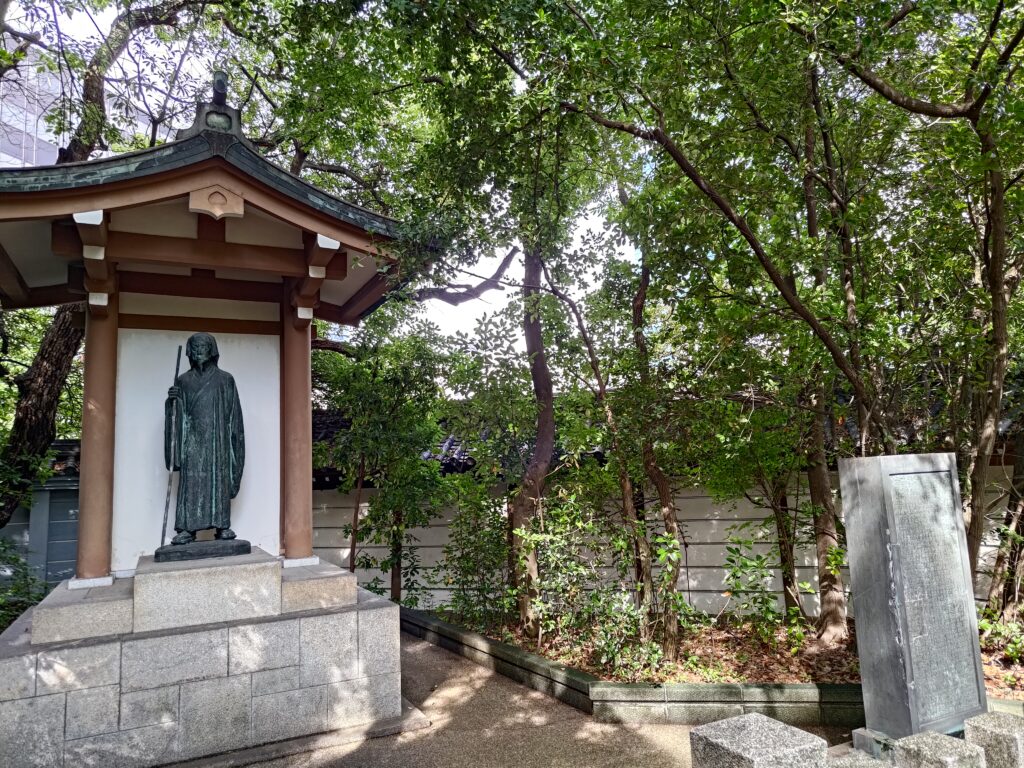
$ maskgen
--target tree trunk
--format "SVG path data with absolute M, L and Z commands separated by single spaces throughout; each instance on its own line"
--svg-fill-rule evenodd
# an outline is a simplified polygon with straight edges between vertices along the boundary
M 16 378 L 19 396 L 11 432 L 1 455 L 4 472 L 10 479 L 4 491 L 0 508 L 0 529 L 9 522 L 14 512 L 30 493 L 41 461 L 46 455 L 56 433 L 55 420 L 62 390 L 84 335 L 80 317 L 81 305 L 64 305 L 57 310 L 30 368 Z
M 780 568 L 783 587 L 784 603 L 787 617 L 791 616 L 791 612 L 794 608 L 801 616 L 805 617 L 799 594 L 795 563 L 795 546 L 792 521 L 789 512 L 788 498 L 785 485 L 776 483 L 771 494 L 771 503 L 776 529 L 780 561 Z
M 402 568 L 403 546 L 403 514 L 399 511 L 395 511 L 393 518 L 393 524 L 391 532 L 390 553 L 391 563 L 390 578 L 391 582 L 390 589 L 390 599 L 397 603 L 401 603 L 402 591 Z
M 996 443 L 998 423 L 1002 409 L 1002 398 L 1008 361 L 1008 299 L 1006 281 L 1006 241 L 1005 188 L 999 155 L 992 132 L 975 124 L 975 129 L 980 141 L 988 185 L 988 220 L 989 236 L 986 281 L 991 303 L 990 316 L 990 328 L 986 339 L 990 356 L 987 368 L 986 387 L 980 394 L 976 416 L 976 428 L 973 443 L 975 448 L 970 475 L 970 508 L 965 511 L 968 551 L 972 579 L 976 577 L 981 543 L 985 530 L 986 509 L 985 494 L 989 465 Z
M 55 436 L 55 423 L 61 391 L 84 336 L 84 329 L 72 317 L 79 307 L 66 305 L 57 309 L 52 324 L 44 336 L 31 367 L 18 381 L 19 398 L 11 431 L 2 452 L 3 465 L 16 479 L 0 492 L 0 528 L 6 525 L 32 485 L 38 467 Z M 105 78 L 110 68 L 127 47 L 133 34 L 140 29 L 174 22 L 177 13 L 189 6 L 201 6 L 199 0 L 172 0 L 163 4 L 126 10 L 115 17 L 110 30 L 89 61 L 82 84 L 83 116 L 72 134 L 68 146 L 59 150 L 57 164 L 87 160 L 99 144 L 106 126 Z
M 988 595 L 988 606 L 1002 615 L 1007 613 L 1007 608 L 1012 605 L 1011 612 L 1015 612 L 1018 599 L 1019 583 L 1018 569 L 1021 549 L 1018 534 L 1022 512 L 1024 512 L 1024 429 L 1017 433 L 1014 443 L 1014 462 L 1012 478 L 1003 523 L 1003 529 L 1000 533 L 1000 544 L 994 567 Z
M 837 568 L 834 572 L 828 565 L 831 552 L 839 546 L 835 507 L 833 501 L 825 449 L 825 387 L 818 383 L 813 396 L 812 403 L 814 410 L 808 459 L 809 494 L 814 512 L 814 523 L 820 603 L 817 630 L 819 641 L 826 646 L 844 641 L 848 634 L 846 597 L 842 575 Z
M 815 366 L 812 372 L 812 393 L 811 397 L 812 419 L 809 448 L 807 452 L 809 493 L 814 513 L 814 524 L 819 590 L 819 614 L 817 626 L 818 640 L 825 645 L 831 645 L 846 639 L 848 635 L 846 596 L 841 574 L 838 570 L 834 572 L 828 567 L 829 553 L 839 546 L 835 508 L 832 497 L 825 442 L 827 410 L 827 393 L 820 366 Z M 806 166 L 803 187 L 807 220 L 806 225 L 808 237 L 816 240 L 819 236 L 815 182 L 812 172 L 815 164 L 815 137 L 814 120 L 808 118 L 805 123 L 804 157 Z M 815 118 L 820 115 L 816 70 L 812 68 L 808 74 L 808 96 Z M 825 268 L 819 267 L 815 273 L 815 282 L 819 287 L 825 283 L 827 277 Z M 828 137 L 825 127 L 821 125 L 823 136 Z
M 641 446 L 643 466 L 647 477 L 656 490 L 662 519 L 668 539 L 667 545 L 673 550 L 666 559 L 664 570 L 660 580 L 662 592 L 661 605 L 664 628 L 663 651 L 666 661 L 673 662 L 677 660 L 679 647 L 679 621 L 676 598 L 682 562 L 682 547 L 686 546 L 678 521 L 670 481 L 658 463 L 651 437 L 652 425 L 645 410 L 642 418 L 644 435 Z M 641 269 L 640 282 L 632 304 L 632 322 L 634 345 L 637 351 L 640 381 L 646 394 L 650 391 L 649 351 L 644 331 L 645 324 L 644 315 L 650 279 L 650 271 L 641 253 Z
M 361 455 L 355 490 L 356 494 L 352 519 L 349 560 L 349 568 L 350 572 L 354 572 L 356 568 L 356 556 L 358 541 L 359 519 L 362 500 L 362 495 L 365 479 L 365 456 Z
M 543 267 L 538 249 L 535 245 L 524 252 L 524 280 L 523 289 L 524 303 L 523 326 L 527 356 L 530 360 L 530 371 L 537 407 L 536 441 L 532 457 L 523 478 L 519 492 L 512 500 L 512 523 L 515 530 L 524 529 L 536 513 L 542 500 L 554 447 L 555 426 L 553 404 L 553 386 L 545 352 L 542 323 L 537 302 L 540 292 Z M 518 580 L 519 589 L 518 598 L 520 624 L 527 633 L 535 637 L 539 628 L 533 606 L 539 580 L 539 571 L 536 554 L 531 548 L 525 551 L 525 564 Z M 514 536 L 517 569 L 525 546 L 521 537 Z

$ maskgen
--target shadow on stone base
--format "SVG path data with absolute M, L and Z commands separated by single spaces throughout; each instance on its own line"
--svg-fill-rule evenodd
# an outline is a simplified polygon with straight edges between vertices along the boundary
M 296 738 L 176 764 L 174 768 L 236 768 L 297 754 L 335 747 L 372 738 L 380 738 L 429 727 L 432 723 L 414 704 L 402 698 L 402 716 L 380 721 L 371 724 L 340 729 L 334 731 Z
M 157 549 L 154 554 L 154 561 L 158 563 L 165 562 L 175 562 L 250 554 L 252 549 L 249 541 L 239 539 L 225 540 L 214 539 L 209 541 L 194 541 L 190 543 L 181 545 L 166 545 Z

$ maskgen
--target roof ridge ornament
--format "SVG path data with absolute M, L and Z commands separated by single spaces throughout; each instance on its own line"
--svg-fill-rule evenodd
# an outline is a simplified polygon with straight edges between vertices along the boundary
M 229 86 L 229 76 L 223 71 L 217 69 L 212 76 L 212 100 L 198 103 L 195 120 L 189 128 L 179 130 L 175 137 L 178 141 L 208 132 L 231 135 L 255 152 L 255 148 L 242 133 L 240 112 L 237 108 L 227 105 L 227 94 Z

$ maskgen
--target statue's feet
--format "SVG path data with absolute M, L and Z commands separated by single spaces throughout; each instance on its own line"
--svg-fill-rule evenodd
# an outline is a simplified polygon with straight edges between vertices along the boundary
M 223 540 L 231 540 L 236 538 L 236 533 L 229 528 L 225 528 L 223 529 L 218 529 L 216 534 L 216 538 Z
M 188 544 L 194 541 L 194 535 L 188 531 L 181 531 L 170 541 L 174 545 L 181 545 Z

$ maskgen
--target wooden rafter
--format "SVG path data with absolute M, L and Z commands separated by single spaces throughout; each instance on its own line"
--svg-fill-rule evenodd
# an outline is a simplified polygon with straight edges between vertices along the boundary
M 0 243 L 0 291 L 3 295 L 3 306 L 27 306 L 30 299 L 31 290 L 24 280 L 20 272 L 5 248 Z

